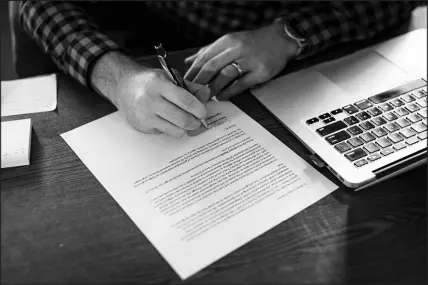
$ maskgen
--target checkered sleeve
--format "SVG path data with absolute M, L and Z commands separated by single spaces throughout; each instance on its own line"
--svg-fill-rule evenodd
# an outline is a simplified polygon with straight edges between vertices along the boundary
M 285 21 L 285 25 L 295 32 L 295 36 L 305 39 L 307 44 L 298 58 L 305 58 L 322 51 L 336 44 L 359 40 L 367 40 L 375 36 L 382 31 L 398 26 L 410 18 L 412 12 L 417 6 L 426 5 L 426 2 L 412 1 L 342 1 L 322 2 L 322 1 L 301 8 L 283 17 Z
M 34 39 L 44 52 L 50 55 L 57 66 L 64 72 L 70 75 L 84 85 L 89 86 L 89 70 L 97 58 L 109 51 L 121 49 L 118 45 L 110 39 L 104 34 L 100 32 L 94 21 L 80 8 L 71 2 L 65 1 L 22 1 L 20 9 L 20 18 L 21 24 L 26 32 Z

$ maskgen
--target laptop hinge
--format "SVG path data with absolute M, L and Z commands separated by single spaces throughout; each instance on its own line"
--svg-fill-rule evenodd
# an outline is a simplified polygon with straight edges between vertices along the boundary
M 373 171 L 377 179 L 381 178 L 397 171 L 405 167 L 413 164 L 421 160 L 426 159 L 426 155 L 427 149 L 425 148 L 417 152 L 409 155 L 391 163 L 384 166 Z

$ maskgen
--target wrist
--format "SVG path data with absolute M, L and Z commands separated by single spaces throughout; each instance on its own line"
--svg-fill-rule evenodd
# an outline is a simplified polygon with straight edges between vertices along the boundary
M 297 49 L 298 50 L 293 53 L 293 58 L 299 58 L 303 52 L 307 45 L 307 41 L 299 35 L 296 32 L 289 21 L 285 18 L 283 17 L 279 17 L 281 18 L 277 18 L 274 22 L 279 24 L 282 28 L 283 32 L 283 36 L 288 39 L 296 45 L 297 45 Z
M 118 108 L 117 100 L 120 95 L 119 89 L 124 83 L 127 80 L 134 74 L 144 69 L 145 68 L 141 66 L 131 58 L 120 52 L 112 51 L 101 56 L 94 64 L 94 66 L 90 75 L 90 83 L 96 91 L 108 99 Z
M 294 58 L 298 56 L 299 49 L 299 45 L 297 41 L 286 34 L 285 34 L 284 30 L 284 26 L 283 22 L 278 20 L 273 22 L 272 25 L 273 30 L 276 36 L 282 44 L 281 45 L 287 52 L 287 57 L 290 58 Z

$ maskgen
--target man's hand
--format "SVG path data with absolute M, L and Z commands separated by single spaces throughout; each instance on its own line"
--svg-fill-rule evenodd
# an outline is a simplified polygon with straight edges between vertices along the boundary
M 197 97 L 177 86 L 171 81 L 163 70 L 142 67 L 131 59 L 116 52 L 112 52 L 105 55 L 97 61 L 91 75 L 91 82 L 96 89 L 110 100 L 127 119 L 130 124 L 139 131 L 147 133 L 165 133 L 175 137 L 182 137 L 187 130 L 194 130 L 200 127 L 200 119 L 206 117 L 207 111 L 204 104 L 209 98 L 209 88 L 195 83 L 187 82 L 189 88 Z
M 186 79 L 204 85 L 209 84 L 211 91 L 211 95 L 220 100 L 228 100 L 230 97 L 256 85 L 268 81 L 276 75 L 284 68 L 287 63 L 297 52 L 298 47 L 295 41 L 284 36 L 284 29 L 281 22 L 276 22 L 268 26 L 252 31 L 247 31 L 228 34 L 220 38 L 212 44 L 205 47 L 186 59 L 186 63 L 192 65 L 185 76 Z M 237 62 L 243 71 L 243 76 L 238 79 L 238 70 L 230 63 Z

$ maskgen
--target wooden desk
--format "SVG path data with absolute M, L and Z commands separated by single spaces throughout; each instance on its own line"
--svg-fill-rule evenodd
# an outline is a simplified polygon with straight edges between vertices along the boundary
M 61 134 L 113 112 L 115 108 L 109 102 L 60 74 L 58 80 L 58 107 L 56 111 L 19 117 L 32 117 L 33 127 L 31 165 L 1 171 L 1 271 L 1 279 L 4 284 L 175 284 L 182 282 L 168 264 L 63 140 Z M 208 283 L 229 284 L 255 283 L 262 284 L 427 284 L 427 203 L 426 188 L 427 168 L 424 166 L 356 194 L 346 188 L 326 170 L 320 171 L 341 187 L 335 192 L 218 261 L 183 283 L 194 284 Z M 309 153 L 279 122 L 247 92 L 232 100 L 244 111 L 306 160 Z M 184 54 L 177 54 L 177 59 L 182 59 Z

